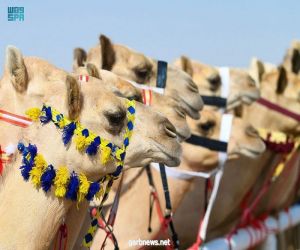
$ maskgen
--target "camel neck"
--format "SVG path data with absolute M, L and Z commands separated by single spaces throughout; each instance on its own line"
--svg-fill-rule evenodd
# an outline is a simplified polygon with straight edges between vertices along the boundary
M 33 187 L 32 183 L 23 181 L 19 168 L 21 161 L 21 157 L 17 155 L 17 159 L 11 164 L 7 166 L 9 169 L 3 178 L 5 178 L 4 182 L 0 190 L 0 200 L 5 202 L 0 202 L 0 211 L 1 215 L 0 220 L 0 228 L 6 228 L 5 232 L 1 232 L 0 237 L 0 249 L 24 249 L 24 245 L 28 247 L 25 249 L 47 249 L 51 241 L 54 237 L 68 210 L 72 202 L 56 198 L 51 192 L 45 194 L 43 190 Z

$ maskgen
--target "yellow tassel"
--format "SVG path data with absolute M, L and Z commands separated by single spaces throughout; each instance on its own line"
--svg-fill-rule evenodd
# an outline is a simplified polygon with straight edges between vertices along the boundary
M 67 186 L 67 184 L 69 180 L 69 172 L 67 168 L 65 167 L 60 167 L 57 172 L 56 175 L 54 182 L 55 187 L 56 187 L 55 191 L 55 195 L 58 197 L 64 197 L 66 192 Z
M 25 113 L 28 117 L 34 121 L 37 121 L 39 118 L 41 114 L 41 110 L 38 108 L 32 108 L 28 109 Z
M 34 160 L 34 166 L 30 172 L 31 180 L 34 186 L 37 187 L 40 185 L 40 181 L 42 174 L 46 168 L 47 166 L 47 164 L 44 158 L 41 154 L 37 154 Z
M 102 185 L 99 191 L 95 194 L 95 198 L 98 199 L 99 199 L 103 196 L 104 192 L 104 190 L 103 185 Z
M 39 187 L 40 183 L 40 179 L 42 174 L 42 170 L 39 168 L 35 167 L 34 166 L 30 172 L 31 180 L 33 184 L 35 187 Z
M 82 151 L 85 149 L 86 145 L 86 140 L 85 136 L 81 135 L 77 135 L 79 136 L 76 136 L 74 142 L 75 140 L 76 148 L 77 150 Z
M 85 196 L 88 192 L 90 184 L 85 175 L 81 173 L 79 176 L 80 186 L 79 185 L 78 198 L 78 203 L 79 203 L 83 200 Z
M 101 148 L 100 161 L 101 164 L 105 164 L 109 161 L 111 160 L 111 149 L 109 147 L 105 146 Z
M 61 129 L 65 127 L 66 125 L 66 120 L 65 119 L 61 119 L 58 123 L 59 128 L 61 128 Z

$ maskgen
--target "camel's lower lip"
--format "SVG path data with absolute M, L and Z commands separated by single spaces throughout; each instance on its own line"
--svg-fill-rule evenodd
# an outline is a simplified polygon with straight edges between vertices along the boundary
M 179 165 L 181 161 L 181 157 L 180 159 L 181 154 L 181 150 L 178 151 L 178 155 L 177 157 L 175 153 L 174 155 L 174 151 L 170 150 L 169 152 L 161 147 L 161 145 L 157 144 L 157 146 L 161 153 L 162 153 L 166 156 L 167 156 L 168 159 L 166 161 L 166 165 L 168 165 L 170 167 L 175 167 Z
M 239 149 L 240 153 L 246 155 L 246 156 L 251 158 L 255 158 L 262 154 L 262 152 L 260 151 L 255 150 L 250 148 L 244 147 L 243 147 Z

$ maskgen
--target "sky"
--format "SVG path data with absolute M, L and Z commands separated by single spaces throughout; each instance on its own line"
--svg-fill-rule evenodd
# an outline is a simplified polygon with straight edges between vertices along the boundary
M 83 1 L 67 0 L 62 1 L 54 0 L 0 0 L 0 68 L 4 67 L 5 51 L 6 45 L 14 45 L 20 49 L 25 56 L 37 56 L 45 59 L 59 67 L 71 71 L 73 48 L 82 47 L 87 50 L 97 44 L 99 35 L 104 34 L 111 38 L 113 42 L 125 45 L 154 58 L 170 62 L 184 54 L 196 60 L 209 64 L 221 66 L 247 67 L 251 58 L 255 56 L 269 62 L 279 64 L 292 39 L 300 39 L 300 0 L 207 0 L 154 0 L 150 1 L 132 0 L 121 1 L 113 0 L 87 0 Z M 7 10 L 9 6 L 25 7 L 25 22 L 8 22 L 7 17 Z

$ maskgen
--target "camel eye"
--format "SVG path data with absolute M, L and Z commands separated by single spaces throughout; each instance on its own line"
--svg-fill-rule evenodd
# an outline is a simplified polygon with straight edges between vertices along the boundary
M 213 121 L 208 121 L 205 123 L 203 123 L 199 125 L 199 127 L 202 131 L 207 132 L 213 128 L 215 126 L 215 122 Z
M 148 65 L 139 66 L 134 68 L 133 70 L 136 76 L 137 82 L 139 83 L 143 83 L 149 79 L 150 79 L 152 72 L 152 66 L 147 64 Z
M 124 121 L 126 116 L 126 112 L 124 111 L 119 111 L 115 112 L 109 112 L 105 113 L 105 117 L 106 117 L 109 123 L 112 127 L 123 126 Z
M 143 69 L 139 69 L 135 70 L 135 73 L 138 79 L 141 80 L 146 80 L 148 77 L 150 73 L 149 69 L 145 69 L 147 68 Z

